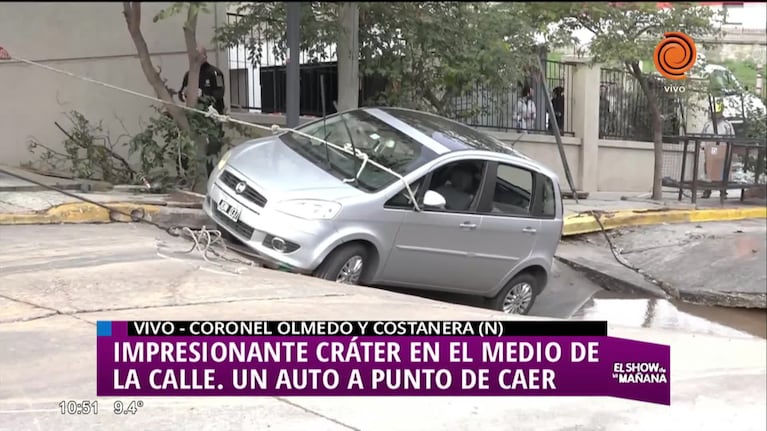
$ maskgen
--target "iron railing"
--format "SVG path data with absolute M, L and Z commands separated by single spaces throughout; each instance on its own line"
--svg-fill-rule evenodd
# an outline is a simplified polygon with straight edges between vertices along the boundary
M 532 77 L 524 82 L 518 82 L 502 90 L 492 90 L 479 84 L 466 94 L 456 98 L 454 116 L 470 126 L 527 133 L 552 134 L 551 119 L 548 114 L 543 88 L 539 79 Z M 543 62 L 546 85 L 556 112 L 562 113 L 558 123 L 560 131 L 563 135 L 573 135 L 572 108 L 572 100 L 574 65 L 548 60 Z M 524 112 L 531 111 L 530 104 L 534 107 L 535 116 L 525 118 Z M 531 97 L 526 99 L 523 92 L 528 88 L 532 89 Z
M 259 112 L 284 112 L 285 96 L 285 62 L 274 42 L 263 41 L 260 48 L 261 56 L 257 59 L 250 55 L 250 51 L 244 44 L 229 49 L 229 60 L 230 104 L 232 109 Z M 300 52 L 299 59 L 302 66 L 301 82 L 309 82 L 308 86 L 302 86 L 301 94 L 302 104 L 301 115 L 320 115 L 321 109 L 319 101 L 319 75 L 323 74 L 332 75 L 325 78 L 327 85 L 332 81 L 335 87 L 335 52 L 329 50 L 322 56 L 311 55 L 305 51 Z M 241 14 L 227 13 L 227 24 L 232 24 L 241 19 Z M 257 29 L 251 29 L 247 39 L 254 41 L 262 41 Z M 311 107 L 304 107 L 304 99 L 311 103 Z M 316 92 L 318 101 L 311 100 Z M 330 92 L 327 97 L 331 99 Z
M 551 125 L 540 80 L 532 77 L 525 83 L 515 83 L 502 90 L 491 90 L 480 84 L 475 85 L 471 90 L 454 99 L 449 116 L 474 127 L 488 128 L 508 131 L 513 130 L 526 133 L 551 133 Z M 286 109 L 286 72 L 284 61 L 278 56 L 273 42 L 264 42 L 261 46 L 261 57 L 257 62 L 243 45 L 229 49 L 230 103 L 232 109 L 268 113 L 284 113 Z M 326 102 L 324 113 L 336 112 L 332 102 L 337 99 L 338 88 L 335 52 L 328 51 L 320 58 L 301 52 L 300 89 L 300 115 L 321 116 L 323 112 L 320 87 L 321 78 L 324 74 Z M 572 98 L 574 65 L 552 61 L 544 61 L 544 77 L 556 111 L 562 111 L 559 127 L 563 135 L 573 135 L 572 114 Z M 363 76 L 359 99 L 361 105 L 377 104 L 378 95 L 387 88 L 387 81 L 379 76 Z M 535 117 L 519 122 L 524 107 L 534 105 Z M 532 98 L 527 102 L 521 92 L 525 86 L 532 87 Z M 227 16 L 229 24 L 241 18 L 230 12 Z M 253 29 L 249 36 L 250 40 L 261 40 Z M 561 89 L 561 96 L 554 97 L 555 90 L 558 95 Z
M 599 102 L 599 136 L 603 139 L 613 139 L 652 142 L 654 132 L 651 109 L 638 81 L 632 76 L 623 70 L 602 68 L 601 75 Z M 647 81 L 650 89 L 658 100 L 663 122 L 663 134 L 670 136 L 678 135 L 683 125 L 685 105 L 678 95 L 666 92 L 662 89 L 666 83 L 662 78 L 649 75 Z

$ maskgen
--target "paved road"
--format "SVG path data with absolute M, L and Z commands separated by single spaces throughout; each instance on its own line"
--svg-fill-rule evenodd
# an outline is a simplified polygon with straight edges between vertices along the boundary
M 765 344 L 763 340 L 706 337 L 652 330 L 638 330 L 610 327 L 612 335 L 672 345 L 672 408 L 614 399 L 540 398 L 491 399 L 485 398 L 343 398 L 326 398 L 146 399 L 141 413 L 131 417 L 116 417 L 105 412 L 97 418 L 61 417 L 56 404 L 65 399 L 93 399 L 95 383 L 94 324 L 96 320 L 166 319 L 299 319 L 482 319 L 507 317 L 490 311 L 431 301 L 374 289 L 349 287 L 289 274 L 232 264 L 222 267 L 172 253 L 188 247 L 188 243 L 163 236 L 161 232 L 139 225 L 111 225 L 103 226 L 0 227 L 4 253 L 0 254 L 0 430 L 175 429 L 374 430 L 507 430 L 512 420 L 515 430 L 611 430 L 679 429 L 718 430 L 734 427 L 740 430 L 765 430 Z M 570 281 L 564 281 L 559 288 L 568 290 Z M 158 237 L 162 246 L 158 257 Z
M 31 273 L 43 270 L 61 270 L 81 268 L 94 274 L 104 274 L 104 269 L 100 265 L 123 262 L 122 268 L 146 267 L 151 268 L 157 265 L 164 267 L 168 260 L 158 256 L 158 252 L 177 259 L 183 259 L 193 265 L 201 261 L 199 252 L 186 255 L 175 253 L 189 248 L 186 243 L 179 243 L 161 231 L 148 226 L 111 224 L 105 225 L 30 226 L 0 227 L 0 236 L 8 253 L 0 259 L 0 276 Z M 555 262 L 554 272 L 549 284 L 536 302 L 532 315 L 557 318 L 569 318 L 600 288 L 567 266 Z M 420 295 L 472 306 L 480 306 L 480 300 L 460 296 L 432 295 L 418 291 Z M 141 270 L 148 282 L 156 283 L 167 278 Z M 226 271 L 214 265 L 206 265 L 212 271 Z M 79 278 L 71 283 L 80 283 Z

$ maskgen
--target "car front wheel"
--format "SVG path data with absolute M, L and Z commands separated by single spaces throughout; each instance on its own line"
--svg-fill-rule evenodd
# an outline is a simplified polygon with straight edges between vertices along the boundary
M 362 244 L 348 244 L 335 250 L 328 256 L 320 267 L 314 272 L 316 277 L 344 284 L 358 285 L 368 262 L 368 251 Z
M 518 275 L 511 280 L 491 302 L 492 308 L 510 314 L 527 315 L 531 309 L 540 291 L 539 281 L 530 274 L 525 273 Z

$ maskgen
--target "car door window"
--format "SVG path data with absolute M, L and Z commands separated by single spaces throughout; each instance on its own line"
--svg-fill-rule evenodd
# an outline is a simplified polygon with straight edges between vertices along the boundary
M 546 218 L 554 218 L 556 215 L 556 196 L 553 181 L 549 177 L 542 174 L 537 174 L 537 178 L 540 185 L 538 189 L 539 196 L 534 201 L 533 215 L 537 217 Z
M 445 200 L 446 204 L 444 208 L 423 208 L 427 211 L 458 212 L 472 212 L 478 203 L 485 166 L 484 160 L 463 160 L 442 166 L 433 171 L 429 184 L 429 190 L 439 193 Z
M 497 164 L 497 170 L 496 181 L 492 197 L 489 213 L 495 215 L 526 216 L 530 216 L 533 191 L 533 175 L 531 171 L 511 165 L 505 164 Z
M 411 201 L 410 195 L 404 187 L 401 191 L 386 202 L 384 206 L 385 208 L 402 209 L 413 209 L 414 207 Z M 418 197 L 418 193 L 425 179 L 422 178 L 410 184 L 410 188 L 415 196 Z

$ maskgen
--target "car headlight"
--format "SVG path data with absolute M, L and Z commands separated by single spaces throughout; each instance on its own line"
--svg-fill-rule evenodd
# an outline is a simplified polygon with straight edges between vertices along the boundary
M 292 216 L 309 220 L 331 219 L 337 215 L 342 206 L 337 202 L 317 200 L 290 200 L 278 202 L 273 209 Z
M 217 165 L 217 170 L 219 170 L 223 169 L 227 162 L 231 154 L 231 149 L 224 154 L 218 162 Z

